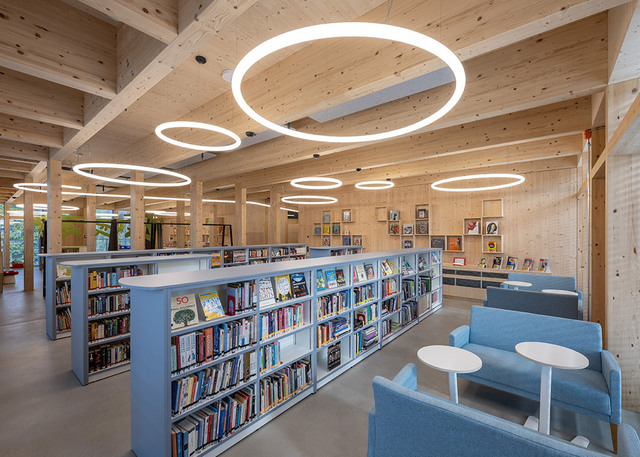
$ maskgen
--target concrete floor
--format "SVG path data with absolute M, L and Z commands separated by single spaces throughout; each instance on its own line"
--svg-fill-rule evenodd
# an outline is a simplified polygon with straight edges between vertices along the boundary
M 41 289 L 27 293 L 22 293 L 21 276 L 14 286 L 6 286 L 0 297 L 0 456 L 120 457 L 136 455 L 130 450 L 130 405 L 129 373 L 125 373 L 82 387 L 71 371 L 69 338 L 49 342 L 45 332 L 45 312 Z M 223 453 L 224 457 L 269 456 L 349 456 L 366 455 L 367 431 L 367 414 L 373 403 L 371 380 L 377 374 L 391 379 L 407 362 L 417 363 L 419 389 L 448 398 L 447 374 L 421 366 L 416 355 L 417 348 L 431 344 L 447 344 L 449 331 L 468 322 L 471 302 L 445 299 L 445 306 L 432 316 L 289 410 Z M 459 380 L 460 403 L 517 423 L 524 423 L 526 416 L 537 412 L 538 403 L 463 380 Z M 610 455 L 611 441 L 608 424 L 552 407 L 552 433 L 565 439 L 579 433 L 591 439 L 590 448 Z M 640 415 L 625 410 L 622 420 L 640 430 Z M 41 284 L 41 278 L 36 275 L 36 284 Z

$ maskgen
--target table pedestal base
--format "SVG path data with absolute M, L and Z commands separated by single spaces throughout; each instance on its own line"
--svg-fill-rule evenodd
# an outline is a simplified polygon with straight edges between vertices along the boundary
M 575 444 L 582 447 L 587 448 L 590 442 L 586 437 L 578 435 L 572 441 L 571 439 L 571 443 Z
M 450 400 L 455 403 L 458 403 L 458 399 L 457 378 L 457 374 L 452 372 L 448 372 L 449 380 L 449 384 Z
M 524 425 L 525 427 L 533 430 L 538 431 L 539 422 L 538 418 L 529 415 Z

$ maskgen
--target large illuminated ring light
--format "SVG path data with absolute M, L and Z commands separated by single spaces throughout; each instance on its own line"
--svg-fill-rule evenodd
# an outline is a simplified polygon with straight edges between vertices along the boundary
M 105 163 L 86 163 L 73 166 L 73 171 L 83 176 L 98 180 L 112 182 L 127 185 L 151 186 L 158 187 L 171 187 L 182 186 L 190 184 L 191 180 L 188 176 L 175 172 L 162 169 L 127 164 Z M 84 169 L 94 169 L 92 168 L 122 169 L 130 171 L 132 170 L 155 173 L 175 177 L 183 180 L 171 183 L 136 181 L 100 176 L 86 172 Z
M 394 183 L 389 181 L 366 181 L 360 182 L 355 184 L 355 187 L 362 190 L 375 190 L 386 189 L 394 187 Z
M 47 190 L 41 189 L 36 189 L 36 187 L 48 187 L 46 183 L 29 183 L 26 182 L 22 183 L 17 183 L 13 184 L 13 187 L 24 191 L 43 193 L 47 193 Z M 78 186 L 66 185 L 61 185 L 61 188 L 66 189 L 82 189 Z M 64 194 L 66 192 L 61 192 Z
M 240 108 L 253 119 L 264 126 L 280 133 L 306 140 L 339 143 L 353 143 L 383 140 L 406 134 L 427 126 L 443 116 L 453 108 L 461 97 L 466 83 L 466 78 L 462 64 L 453 52 L 439 42 L 427 36 L 405 28 L 384 24 L 357 22 L 346 22 L 315 25 L 294 30 L 274 37 L 257 46 L 241 59 L 233 73 L 232 82 L 232 93 Z M 290 129 L 264 118 L 251 108 L 244 98 L 241 90 L 242 80 L 251 67 L 265 57 L 281 49 L 298 44 L 316 40 L 343 37 L 357 37 L 385 39 L 406 44 L 430 52 L 442 60 L 451 68 L 456 80 L 455 90 L 448 102 L 437 111 L 419 122 L 397 129 L 370 135 L 340 136 L 316 135 Z
M 305 177 L 301 178 L 298 178 L 291 181 L 290 184 L 295 187 L 309 189 L 330 189 L 337 188 L 342 186 L 342 182 L 338 179 L 325 177 Z M 329 183 L 324 185 L 320 184 L 317 185 L 313 184 L 304 184 L 307 183 L 317 183 Z
M 303 205 L 320 204 L 331 204 L 339 202 L 336 198 L 332 197 L 324 196 L 302 195 L 296 196 L 286 196 L 281 198 L 281 201 L 286 203 Z
M 158 125 L 155 130 L 155 134 L 164 141 L 177 146 L 194 150 L 219 152 L 232 150 L 237 148 L 241 145 L 241 140 L 238 135 L 224 128 L 210 124 L 187 121 L 174 121 L 172 122 L 168 122 Z M 171 138 L 165 135 L 162 131 L 173 128 L 190 128 L 206 130 L 221 133 L 230 137 L 234 140 L 234 143 L 223 146 L 213 146 L 199 145 L 182 142 Z
M 32 205 L 34 209 L 40 210 L 44 210 L 48 209 L 48 204 L 43 204 L 35 203 Z M 62 205 L 61 208 L 64 211 L 74 211 L 79 210 L 79 207 Z M 24 204 L 17 204 L 16 206 L 20 208 L 24 208 Z
M 468 192 L 492 190 L 510 187 L 518 185 L 525 181 L 525 177 L 521 175 L 501 173 L 494 173 L 490 174 L 485 174 L 469 175 L 443 179 L 433 183 L 431 187 L 436 190 L 452 192 Z M 470 188 L 453 188 L 441 187 L 442 184 L 466 180 L 481 179 L 491 179 L 493 178 L 499 178 L 514 179 L 515 181 L 500 185 Z

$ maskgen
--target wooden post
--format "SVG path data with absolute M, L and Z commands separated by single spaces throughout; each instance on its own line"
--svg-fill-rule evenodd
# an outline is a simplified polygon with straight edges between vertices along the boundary
M 590 320 L 601 324 L 603 335 L 603 347 L 606 347 L 606 284 L 606 244 L 607 236 L 606 232 L 607 224 L 606 172 L 602 172 L 601 176 L 591 179 L 589 196 L 590 206 L 590 270 Z M 592 132 L 590 155 L 590 162 L 593 166 L 604 149 L 606 142 L 606 129 L 599 129 Z
M 4 265 L 6 269 L 10 269 L 10 219 L 9 212 L 10 204 L 5 202 L 4 207 Z
M 92 223 L 86 223 L 86 244 L 88 253 L 96 251 L 96 225 Z M 96 220 L 96 196 L 86 196 L 85 207 L 85 220 Z M 96 189 L 94 185 L 85 186 L 84 191 L 88 193 L 95 193 Z
M 176 248 L 185 248 L 186 246 L 185 233 L 186 235 L 186 227 L 183 225 L 177 225 L 176 230 Z M 185 215 L 185 201 L 177 201 L 177 209 L 176 211 L 177 215 L 176 222 L 179 224 L 185 223 L 186 220 Z
M 247 194 L 246 187 L 243 187 L 240 183 L 236 182 L 235 191 L 235 221 L 233 229 L 234 235 L 234 244 L 240 246 L 245 246 L 247 243 L 247 235 L 246 218 L 247 214 L 246 207 L 246 198 Z
M 191 184 L 190 205 L 190 229 L 191 247 L 194 248 L 202 247 L 203 229 L 203 208 L 202 204 L 203 184 L 202 182 L 192 182 Z
M 280 206 L 280 200 L 282 193 L 274 188 L 271 188 L 270 193 L 269 223 L 268 225 L 269 241 L 268 239 L 269 244 L 278 244 L 282 243 L 282 222 Z
M 55 160 L 49 160 L 47 168 L 47 202 L 48 206 L 47 213 L 47 254 L 62 253 L 62 216 L 61 212 L 62 200 L 61 190 L 62 180 L 62 165 L 61 161 Z
M 33 206 L 33 192 L 23 192 L 24 210 L 23 242 L 24 262 L 24 291 L 30 291 L 34 290 L 34 229 Z M 28 177 L 24 180 L 27 182 L 33 182 L 32 178 Z
M 145 227 L 144 186 L 132 185 L 130 187 L 130 207 L 131 211 L 130 228 L 130 232 L 131 250 L 145 250 Z M 132 171 L 131 174 L 132 181 L 144 181 L 144 176 L 143 172 L 137 171 Z

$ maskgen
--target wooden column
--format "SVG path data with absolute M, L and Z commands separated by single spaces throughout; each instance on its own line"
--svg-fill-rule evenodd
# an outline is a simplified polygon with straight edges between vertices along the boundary
M 589 263 L 590 269 L 590 320 L 601 325 L 603 333 L 603 344 L 606 348 L 606 300 L 607 295 L 606 280 L 606 245 L 607 235 L 606 231 L 607 223 L 606 175 L 604 171 L 591 179 L 589 196 L 590 206 L 590 259 Z M 599 129 L 592 132 L 590 155 L 590 165 L 594 165 L 604 149 L 606 144 L 606 129 Z
M 183 225 L 177 225 L 176 230 L 176 248 L 182 248 L 186 247 L 186 242 L 185 238 L 186 232 L 186 227 Z M 177 214 L 176 221 L 179 224 L 185 223 L 186 220 L 185 215 L 185 201 L 177 201 L 177 205 L 176 214 Z
M 145 249 L 145 225 L 144 186 L 130 185 L 130 207 L 131 211 L 130 228 L 130 232 L 131 250 L 141 250 Z M 137 171 L 131 171 L 131 179 L 134 181 L 144 181 L 144 176 L 143 172 Z
M 193 248 L 202 247 L 203 227 L 204 218 L 203 215 L 203 206 L 202 202 L 203 186 L 203 182 L 192 182 L 191 184 L 190 205 L 190 229 L 191 247 Z
M 268 230 L 269 238 L 268 240 L 269 244 L 278 244 L 282 243 L 282 220 L 280 206 L 280 201 L 282 194 L 279 190 L 272 188 L 270 191 L 270 207 L 268 211 L 269 215 Z
M 6 203 L 4 205 L 4 263 L 5 269 L 10 269 L 10 217 L 9 212 L 10 204 Z
M 96 224 L 91 223 L 86 224 L 86 244 L 88 253 L 96 251 Z M 96 196 L 86 196 L 85 207 L 85 220 L 96 220 Z M 96 193 L 96 185 L 91 185 L 89 186 L 85 186 L 84 191 L 88 193 Z
M 207 229 L 209 236 L 209 246 L 216 246 L 217 244 L 216 233 L 217 235 L 217 227 L 210 226 L 205 228 Z M 216 209 L 214 203 L 211 203 L 207 205 L 208 207 L 208 215 L 209 213 L 208 221 L 211 225 L 215 223 Z
M 24 200 L 24 226 L 23 230 L 24 238 L 23 243 L 24 251 L 24 291 L 32 291 L 34 288 L 34 229 L 33 206 L 33 192 L 23 192 Z M 28 177 L 24 180 L 27 182 L 33 182 L 32 178 Z
M 61 210 L 62 202 L 61 190 L 62 180 L 62 165 L 61 161 L 55 160 L 49 160 L 47 168 L 47 202 L 48 206 L 47 215 L 47 254 L 62 253 L 62 228 L 61 224 L 62 218 Z
M 247 243 L 247 230 L 246 223 L 247 215 L 246 200 L 247 192 L 245 187 L 238 183 L 236 183 L 235 190 L 235 220 L 233 228 L 234 245 L 241 246 L 245 246 Z

